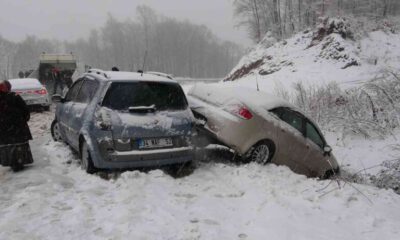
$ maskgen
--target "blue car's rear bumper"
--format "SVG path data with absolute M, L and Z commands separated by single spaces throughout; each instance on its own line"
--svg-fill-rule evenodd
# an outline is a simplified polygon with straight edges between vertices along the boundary
M 107 159 L 97 159 L 101 161 L 94 161 L 95 167 L 102 169 L 120 169 L 129 168 L 152 167 L 156 167 L 166 165 L 176 164 L 188 162 L 194 160 L 194 151 L 193 147 L 181 147 L 183 148 L 164 149 L 152 150 L 134 151 L 118 152 L 116 151 L 109 154 L 108 155 Z

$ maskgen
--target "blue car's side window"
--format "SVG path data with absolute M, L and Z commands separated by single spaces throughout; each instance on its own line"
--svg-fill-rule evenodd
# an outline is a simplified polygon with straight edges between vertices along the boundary
M 92 98 L 93 98 L 95 93 L 96 93 L 98 86 L 99 85 L 97 81 L 93 80 L 86 79 L 83 84 L 76 99 L 76 102 L 83 103 L 89 103 Z
M 73 86 L 71 87 L 66 96 L 65 99 L 66 102 L 73 101 L 77 100 L 76 99 L 76 97 L 82 85 L 83 81 L 84 80 L 77 80 L 79 81 L 75 82 Z

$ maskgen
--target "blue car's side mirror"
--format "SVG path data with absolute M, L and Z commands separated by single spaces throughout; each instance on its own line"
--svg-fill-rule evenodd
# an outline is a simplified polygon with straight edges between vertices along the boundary
M 62 96 L 58 94 L 56 94 L 52 96 L 52 101 L 56 103 L 63 103 L 64 102 L 64 98 L 60 97 Z

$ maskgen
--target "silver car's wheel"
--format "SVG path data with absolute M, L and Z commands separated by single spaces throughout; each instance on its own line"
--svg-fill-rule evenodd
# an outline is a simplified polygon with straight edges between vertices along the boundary
M 267 141 L 263 141 L 254 146 L 249 155 L 248 156 L 248 161 L 257 162 L 255 163 L 263 164 L 267 164 L 271 160 L 274 150 L 273 144 Z
M 51 126 L 51 131 L 54 142 L 55 141 L 61 142 L 62 140 L 62 138 L 59 124 L 56 120 L 54 121 L 53 122 Z
M 81 168 L 87 172 L 87 173 L 91 174 L 96 172 L 96 168 L 95 168 L 91 159 L 91 157 L 89 151 L 88 146 L 86 142 L 83 142 L 81 149 Z
M 252 161 L 256 162 L 260 164 L 264 164 L 268 162 L 269 157 L 270 153 L 269 147 L 265 144 L 260 144 L 262 145 L 258 145 L 254 150 L 252 156 Z

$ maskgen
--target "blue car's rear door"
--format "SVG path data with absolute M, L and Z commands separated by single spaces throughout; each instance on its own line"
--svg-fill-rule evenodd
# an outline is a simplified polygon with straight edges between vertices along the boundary
M 71 108 L 70 125 L 70 130 L 71 144 L 78 149 L 79 145 L 79 135 L 85 121 L 90 121 L 91 115 L 94 114 L 87 111 L 89 111 L 88 107 L 93 99 L 94 96 L 97 90 L 99 85 L 96 80 L 92 79 L 85 78 L 78 94 Z
M 82 79 L 79 79 L 72 85 L 65 98 L 63 103 L 60 104 L 57 116 L 57 120 L 58 120 L 61 132 L 63 133 L 66 141 L 70 144 L 71 142 L 71 128 L 70 124 L 71 124 L 70 120 L 73 113 L 72 111 L 72 107 L 74 104 L 76 100 L 77 95 L 82 85 L 83 81 Z

